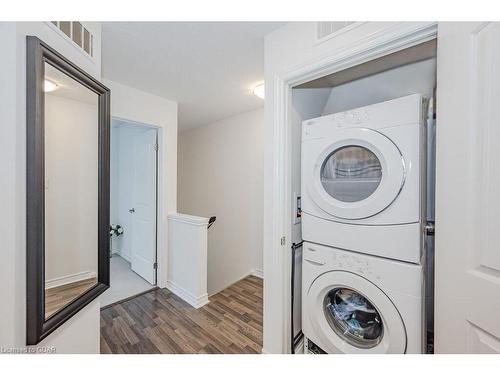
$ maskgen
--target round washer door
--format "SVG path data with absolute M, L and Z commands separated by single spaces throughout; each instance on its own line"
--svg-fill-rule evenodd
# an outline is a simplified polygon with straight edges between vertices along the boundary
M 404 159 L 399 149 L 388 137 L 374 130 L 362 128 L 343 130 L 337 133 L 335 139 L 330 139 L 328 145 L 319 151 L 312 169 L 306 177 L 309 194 L 318 206 L 332 216 L 342 219 L 353 220 L 367 218 L 377 214 L 386 208 L 397 198 L 404 184 L 405 178 L 405 168 Z
M 314 281 L 307 294 L 307 300 L 311 323 L 315 333 L 325 345 L 325 349 L 332 352 L 351 353 L 392 353 L 401 354 L 405 353 L 407 340 L 406 331 L 401 316 L 392 302 L 379 288 L 363 277 L 344 271 L 331 271 L 323 274 Z

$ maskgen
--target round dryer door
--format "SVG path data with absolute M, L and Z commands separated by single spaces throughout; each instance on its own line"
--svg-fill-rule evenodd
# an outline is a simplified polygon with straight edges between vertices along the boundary
M 386 136 L 376 131 L 362 128 L 341 130 L 334 140 L 326 147 L 319 152 L 310 179 L 313 184 L 309 184 L 310 194 L 317 205 L 334 217 L 351 220 L 361 219 L 373 216 L 387 208 L 398 196 L 403 186 L 405 178 L 405 169 L 404 160 L 397 146 Z
M 311 323 L 315 332 L 328 347 L 323 348 L 331 352 L 352 353 L 405 353 L 406 347 L 406 332 L 400 314 L 389 298 L 376 286 L 362 277 L 352 273 L 343 271 L 332 271 L 319 276 L 314 282 L 308 291 L 307 298 L 308 306 L 311 310 Z

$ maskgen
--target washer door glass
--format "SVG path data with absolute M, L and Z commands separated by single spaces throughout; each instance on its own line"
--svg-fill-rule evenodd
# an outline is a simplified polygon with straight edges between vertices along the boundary
M 321 183 L 326 192 L 335 199 L 344 202 L 356 202 L 368 198 L 378 187 L 382 178 L 382 169 L 380 161 L 374 153 L 365 147 L 357 146 L 346 146 L 338 149 L 331 153 L 326 159 L 321 168 Z
M 366 349 L 374 347 L 382 340 L 384 329 L 380 314 L 368 299 L 356 291 L 346 288 L 334 288 L 325 296 L 324 305 L 324 309 L 327 320 L 330 326 L 339 336 L 352 345 L 361 348 Z

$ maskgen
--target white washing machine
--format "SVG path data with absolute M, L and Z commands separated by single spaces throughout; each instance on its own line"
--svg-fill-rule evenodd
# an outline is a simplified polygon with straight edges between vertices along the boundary
M 305 336 L 327 353 L 400 353 L 423 353 L 425 339 L 423 327 L 422 267 L 419 265 L 374 257 L 304 242 L 303 253 L 302 329 Z
M 425 189 L 421 187 L 425 182 L 425 136 L 426 100 L 417 94 L 302 122 L 302 233 L 303 240 L 419 264 L 421 255 L 422 218 L 425 213 Z

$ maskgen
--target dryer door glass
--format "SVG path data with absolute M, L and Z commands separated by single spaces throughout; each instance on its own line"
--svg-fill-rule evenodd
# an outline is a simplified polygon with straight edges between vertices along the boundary
M 350 344 L 359 348 L 366 349 L 374 347 L 382 341 L 383 333 L 383 324 L 380 314 L 368 299 L 356 291 L 346 288 L 334 288 L 325 296 L 324 305 L 324 312 L 330 326 L 336 333 L 339 336 Z
M 324 162 L 321 169 L 321 183 L 326 192 L 335 199 L 345 202 L 355 202 L 360 201 L 370 196 L 378 187 L 382 178 L 382 169 L 381 164 L 376 155 L 365 147 L 357 146 L 346 146 L 336 150 L 329 155 Z

